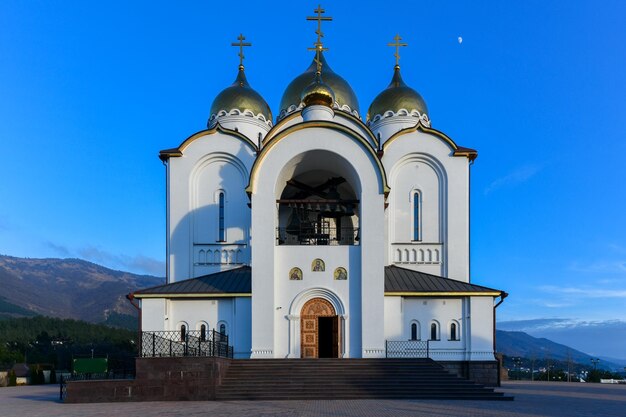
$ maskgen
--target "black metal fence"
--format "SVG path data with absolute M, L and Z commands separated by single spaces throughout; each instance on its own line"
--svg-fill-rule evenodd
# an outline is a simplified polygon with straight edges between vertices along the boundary
M 206 331 L 198 330 L 196 331 L 145 331 L 141 333 L 141 357 L 170 357 L 189 356 L 200 357 L 198 356 L 233 358 L 233 347 L 229 345 L 228 335 L 212 330 Z
M 407 341 L 386 341 L 386 358 L 429 358 L 429 341 L 413 340 L 409 340 Z

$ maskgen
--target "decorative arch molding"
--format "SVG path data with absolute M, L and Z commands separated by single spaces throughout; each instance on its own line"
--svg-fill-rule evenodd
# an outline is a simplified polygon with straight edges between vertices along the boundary
M 408 328 L 409 334 L 409 340 L 422 340 L 421 335 L 421 325 L 418 319 L 412 319 L 409 323 L 409 330 Z M 416 328 L 416 331 L 415 338 L 413 338 L 413 326 L 417 327 Z
M 314 298 L 321 298 L 329 302 L 333 307 L 337 315 L 345 316 L 346 311 L 342 301 L 332 290 L 321 287 L 314 288 L 311 288 L 304 290 L 294 297 L 289 310 L 289 315 L 293 317 L 299 317 L 302 309 L 306 302 Z
M 202 326 L 203 325 L 204 325 L 207 332 L 208 332 L 209 328 L 209 326 L 208 322 L 204 320 L 201 320 L 197 322 L 195 328 L 196 331 L 200 331 Z
M 448 183 L 446 171 L 440 161 L 430 155 L 423 153 L 411 153 L 398 160 L 391 169 L 390 179 L 392 184 L 394 184 L 401 169 L 405 166 L 417 162 L 425 164 L 432 168 L 436 175 L 438 180 L 439 208 L 439 238 L 442 243 L 447 233 L 447 222 L 448 210 L 447 201 Z M 424 198 L 423 189 L 418 183 L 411 186 L 411 196 L 414 190 L 419 190 L 421 198 Z M 390 218 L 391 219 L 390 230 L 395 230 L 395 216 L 391 215 Z M 396 236 L 391 236 L 392 242 Z
M 388 186 L 386 173 L 383 165 L 375 150 L 370 143 L 357 132 L 345 126 L 335 122 L 327 121 L 310 121 L 291 126 L 278 133 L 267 142 L 254 162 L 252 167 L 246 192 L 250 194 L 255 192 L 259 168 L 268 154 L 270 153 L 273 147 L 293 133 L 301 130 L 313 128 L 326 128 L 334 130 L 344 134 L 358 144 L 370 157 L 376 168 L 379 185 L 379 193 L 387 195 L 391 189 Z
M 232 165 L 239 172 L 242 183 L 245 184 L 246 178 L 248 178 L 248 172 L 242 161 L 236 157 L 230 154 L 222 152 L 215 152 L 207 155 L 200 159 L 193 168 L 190 175 L 190 179 L 189 183 L 191 188 L 189 194 L 191 199 L 190 206 L 194 209 L 198 207 L 198 203 L 197 199 L 198 195 L 199 177 L 203 169 L 212 164 L 223 162 Z M 222 186 L 214 190 L 214 200 L 220 191 L 224 193 L 225 197 L 227 196 L 226 189 Z
M 432 319 L 429 324 L 428 333 L 428 339 L 432 341 L 437 341 L 441 340 L 441 326 L 438 320 L 434 319 Z M 432 337 L 435 336 L 434 338 Z
M 161 150 L 159 153 L 159 158 L 165 162 L 171 157 L 181 157 L 186 147 L 196 140 L 204 136 L 212 135 L 218 132 L 235 138 L 241 141 L 255 151 L 258 150 L 257 146 L 248 137 L 237 131 L 225 128 L 218 122 L 212 128 L 199 131 L 188 137 L 176 148 Z
M 453 156 L 467 157 L 470 162 L 474 160 L 478 156 L 478 152 L 473 149 L 458 146 L 451 138 L 442 132 L 432 128 L 425 126 L 419 121 L 415 126 L 403 129 L 393 135 L 383 144 L 382 149 L 384 151 L 397 139 L 407 134 L 419 131 L 437 137 L 450 147 Z
M 174 330 L 179 333 L 180 340 L 184 340 L 184 336 L 185 338 L 187 336 L 190 329 L 189 324 L 185 321 L 179 321 L 176 325 L 176 326 Z M 183 332 L 183 328 L 184 326 L 184 330 Z
M 302 109 L 289 114 L 277 122 L 262 140 L 262 146 L 269 142 L 274 136 L 278 134 L 289 121 L 297 117 L 302 117 Z M 378 138 L 374 135 L 367 125 L 358 117 L 344 111 L 335 113 L 335 117 L 343 117 L 358 125 L 368 136 L 377 147 L 379 146 Z
M 460 341 L 461 339 L 461 326 L 459 320 L 453 319 L 449 321 L 447 326 L 448 338 L 451 341 Z M 453 324 L 456 328 L 454 333 L 453 335 L 452 328 Z
M 224 333 L 222 334 L 228 335 L 229 333 L 229 327 L 228 322 L 224 320 L 220 320 L 216 325 L 215 329 L 218 333 L 222 333 L 221 328 L 222 330 L 222 326 L 224 326 Z

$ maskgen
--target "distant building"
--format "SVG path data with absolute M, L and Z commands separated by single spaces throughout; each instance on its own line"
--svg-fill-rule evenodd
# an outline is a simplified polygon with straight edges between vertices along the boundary
M 318 37 L 314 62 L 286 86 L 276 118 L 263 98 L 248 84 L 242 60 L 233 84 L 220 92 L 211 105 L 208 129 L 193 134 L 176 147 L 159 153 L 166 167 L 167 195 L 167 285 L 137 291 L 132 295 L 141 301 L 143 331 L 216 331 L 228 334 L 237 358 L 381 358 L 389 354 L 389 342 L 408 342 L 391 352 L 402 357 L 417 354 L 410 342 L 429 342 L 429 355 L 438 361 L 494 361 L 494 302 L 507 296 L 504 292 L 470 283 L 470 167 L 478 152 L 461 146 L 431 124 L 428 108 L 420 94 L 404 82 L 397 61 L 388 87 L 377 96 L 364 114 L 350 84 L 330 68 Z

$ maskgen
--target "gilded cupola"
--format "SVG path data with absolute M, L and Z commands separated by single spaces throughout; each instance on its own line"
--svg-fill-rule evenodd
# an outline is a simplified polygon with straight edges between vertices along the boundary
M 223 122 L 222 118 L 230 117 L 245 116 L 250 117 L 265 124 L 270 128 L 272 125 L 272 114 L 269 106 L 259 93 L 254 90 L 249 84 L 245 74 L 243 62 L 243 47 L 252 45 L 249 43 L 244 43 L 245 36 L 239 35 L 239 43 L 234 43 L 231 45 L 240 47 L 240 63 L 237 76 L 233 84 L 222 91 L 218 94 L 211 105 L 210 116 L 208 123 L 209 128 L 213 127 L 218 121 Z
M 366 120 L 370 126 L 388 118 L 399 117 L 405 118 L 408 117 L 417 118 L 425 126 L 430 127 L 430 121 L 427 106 L 421 95 L 415 90 L 407 85 L 403 80 L 400 72 L 399 59 L 399 47 L 408 45 L 405 43 L 400 43 L 401 37 L 397 35 L 393 39 L 397 42 L 388 44 L 396 48 L 396 62 L 392 79 L 387 88 L 377 95 L 369 107 Z
M 334 107 L 338 110 L 345 111 L 359 117 L 359 104 L 355 93 L 347 81 L 331 69 L 322 53 L 320 53 L 320 60 L 323 68 L 322 73 L 323 82 L 331 89 L 335 97 Z M 317 63 L 315 58 L 310 66 L 290 83 L 283 94 L 280 105 L 280 111 L 278 119 L 280 119 L 302 107 L 302 93 L 315 79 L 317 68 Z

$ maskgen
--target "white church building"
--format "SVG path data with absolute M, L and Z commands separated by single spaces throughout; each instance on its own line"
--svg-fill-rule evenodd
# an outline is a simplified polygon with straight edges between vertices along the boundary
M 235 82 L 213 99 L 207 128 L 188 137 L 177 147 L 159 152 L 166 167 L 167 231 L 167 284 L 134 292 L 132 296 L 140 301 L 142 331 L 172 331 L 215 330 L 227 336 L 236 358 L 382 358 L 389 356 L 412 357 L 412 342 L 428 342 L 428 357 L 444 361 L 494 361 L 495 308 L 507 293 L 470 283 L 470 168 L 478 152 L 460 145 L 432 125 L 424 98 L 404 82 L 398 65 L 400 38 L 396 36 L 396 62 L 389 85 L 375 98 L 364 113 L 350 84 L 331 69 L 324 56 L 320 33 L 310 66 L 286 86 L 276 118 L 263 98 L 248 83 L 241 58 Z M 248 46 L 241 35 L 237 47 Z

